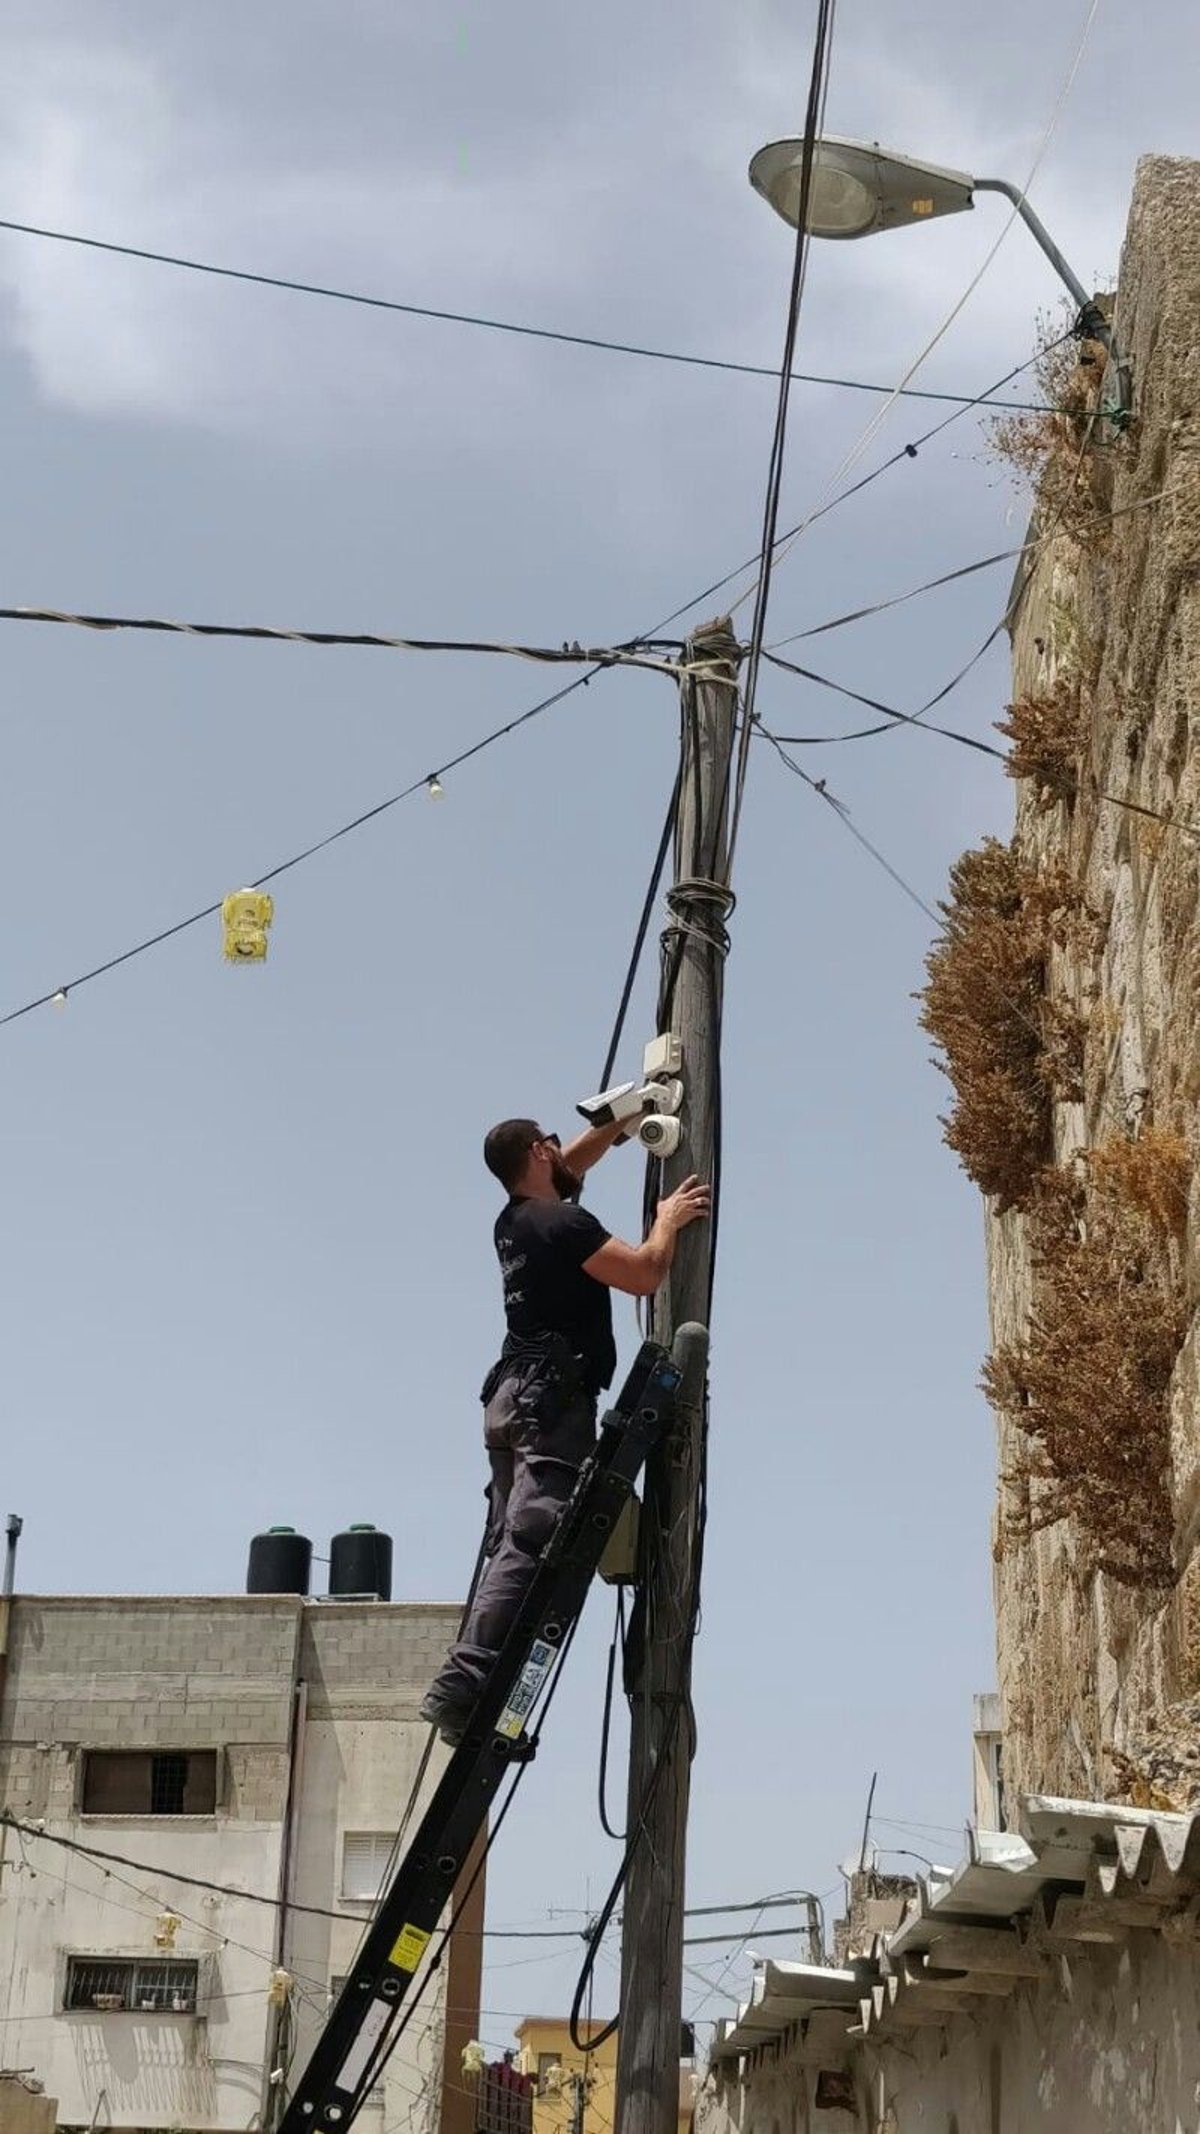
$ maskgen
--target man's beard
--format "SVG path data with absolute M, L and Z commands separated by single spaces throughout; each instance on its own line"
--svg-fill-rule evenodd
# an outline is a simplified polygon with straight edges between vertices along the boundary
M 577 1200 L 582 1190 L 582 1178 L 574 1172 L 562 1156 L 556 1154 L 552 1160 L 552 1182 L 561 1201 Z

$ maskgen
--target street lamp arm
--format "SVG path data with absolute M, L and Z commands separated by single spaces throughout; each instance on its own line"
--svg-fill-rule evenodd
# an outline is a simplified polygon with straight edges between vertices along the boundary
M 1000 193 L 1012 203 L 1082 312 L 1091 313 L 1094 309 L 1094 300 L 1081 283 L 1019 187 L 1006 179 L 973 179 L 973 190 Z M 1107 335 L 1097 334 L 1096 338 L 1107 339 Z
M 973 180 L 973 191 L 997 192 L 1010 201 L 1079 307 L 1076 331 L 1081 337 L 1099 342 L 1108 353 L 1116 378 L 1118 402 L 1114 418 L 1119 424 L 1128 418 L 1132 403 L 1132 386 L 1129 362 L 1122 356 L 1110 323 L 1093 296 L 1085 289 L 1019 187 L 1003 178 Z

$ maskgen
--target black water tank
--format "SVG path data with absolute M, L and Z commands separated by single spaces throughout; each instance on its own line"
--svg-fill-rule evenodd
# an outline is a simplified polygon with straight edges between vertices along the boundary
M 312 1556 L 312 1542 L 289 1526 L 277 1526 L 253 1537 L 250 1545 L 246 1584 L 246 1593 L 263 1595 L 286 1594 L 308 1596 Z
M 390 1600 L 392 1587 L 392 1538 L 369 1524 L 355 1524 L 333 1537 L 330 1548 L 329 1593 L 331 1597 L 371 1596 L 384 1601 Z

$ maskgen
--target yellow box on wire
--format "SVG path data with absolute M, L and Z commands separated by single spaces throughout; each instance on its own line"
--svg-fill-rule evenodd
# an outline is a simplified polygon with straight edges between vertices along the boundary
M 222 904 L 223 948 L 225 958 L 234 963 L 264 962 L 267 956 L 268 946 L 267 934 L 274 916 L 273 899 L 265 891 L 244 889 L 227 895 Z

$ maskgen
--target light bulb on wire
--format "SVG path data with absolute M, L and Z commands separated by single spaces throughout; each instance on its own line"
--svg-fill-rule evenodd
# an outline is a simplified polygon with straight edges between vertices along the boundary
M 61 1009 L 67 1004 L 68 992 L 65 987 L 59 989 L 52 997 L 52 1005 Z
M 445 789 L 436 772 L 428 776 L 427 783 L 427 792 L 431 799 L 438 800 L 444 797 Z

